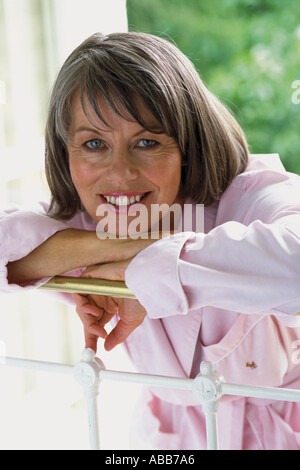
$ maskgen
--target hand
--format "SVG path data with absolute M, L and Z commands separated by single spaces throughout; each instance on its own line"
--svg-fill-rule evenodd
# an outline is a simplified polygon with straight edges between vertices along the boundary
M 142 305 L 135 299 L 121 299 L 98 295 L 94 295 L 72 294 L 77 306 L 76 310 L 84 326 L 86 347 L 97 351 L 97 341 L 99 337 L 105 339 L 104 347 L 108 352 L 116 346 L 124 341 L 142 322 L 146 316 L 146 312 Z M 114 280 L 125 280 L 125 271 L 131 259 L 124 261 L 89 267 L 82 273 L 81 277 Z M 119 319 L 118 323 L 112 331 L 108 335 L 104 327 L 118 312 Z
M 113 298 L 105 296 L 80 294 L 72 294 L 76 304 L 76 311 L 80 318 L 84 326 L 85 344 L 85 348 L 90 348 L 97 352 L 97 342 L 99 337 L 106 339 L 108 335 L 104 327 L 117 312 L 119 307 Z

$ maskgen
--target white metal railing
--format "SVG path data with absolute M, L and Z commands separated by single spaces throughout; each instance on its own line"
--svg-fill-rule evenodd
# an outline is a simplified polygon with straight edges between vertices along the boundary
M 219 450 L 217 415 L 220 400 L 223 395 L 229 395 L 287 401 L 300 402 L 300 390 L 275 387 L 252 386 L 226 383 L 224 378 L 214 369 L 212 362 L 201 362 L 200 372 L 196 378 L 181 378 L 108 370 L 100 359 L 96 357 L 94 352 L 90 349 L 84 349 L 80 360 L 75 366 L 64 364 L 0 356 L 0 366 L 7 366 L 73 375 L 75 379 L 82 387 L 85 396 L 88 419 L 88 425 L 91 450 L 100 450 L 98 405 L 99 385 L 102 380 L 124 381 L 158 387 L 165 387 L 191 391 L 202 406 L 206 421 L 207 450 Z M 126 288 L 125 283 L 96 280 L 57 277 L 41 287 L 47 289 L 74 292 L 97 293 L 101 295 L 112 295 L 120 297 L 133 297 L 132 293 Z

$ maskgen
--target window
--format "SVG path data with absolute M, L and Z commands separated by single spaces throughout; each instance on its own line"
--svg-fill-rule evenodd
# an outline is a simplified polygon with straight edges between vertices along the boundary
M 44 129 L 50 90 L 57 72 L 68 54 L 85 38 L 97 31 L 105 33 L 127 30 L 126 0 L 29 0 L 0 0 L 0 210 L 6 209 L 10 204 L 28 205 L 39 200 L 48 200 L 49 194 L 43 172 L 44 146 Z M 55 378 L 29 372 L 7 371 L 2 370 L 0 401 L 1 428 L 0 433 L 0 445 L 5 447 L 23 448 L 58 448 L 59 441 L 64 448 L 60 429 L 56 430 L 58 436 L 48 442 L 49 436 L 39 439 L 42 420 L 47 430 L 47 419 L 55 420 L 59 416 L 60 427 L 65 430 L 66 437 L 71 428 L 74 438 L 64 441 L 73 448 L 80 445 L 81 434 L 87 437 L 86 445 L 89 447 L 85 413 L 79 439 L 74 437 L 80 428 L 81 417 L 73 422 L 77 410 L 81 416 L 82 408 L 76 402 L 81 396 L 81 389 L 76 390 L 73 380 L 66 382 L 60 377 Z M 20 295 L 0 295 L 0 344 L 7 355 L 42 360 L 75 363 L 79 360 L 84 343 L 82 326 L 74 310 L 39 292 L 28 292 Z M 112 353 L 113 369 L 122 368 L 119 352 L 115 361 Z M 130 370 L 130 366 L 126 363 L 123 370 Z M 112 440 L 116 449 L 119 444 Z M 29 418 L 32 425 L 28 426 Z

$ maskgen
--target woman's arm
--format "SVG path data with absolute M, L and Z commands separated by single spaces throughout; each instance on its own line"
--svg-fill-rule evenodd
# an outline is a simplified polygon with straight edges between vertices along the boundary
M 40 204 L 32 210 L 21 210 L 14 208 L 0 213 L 0 292 L 12 292 L 17 290 L 21 287 L 37 286 L 41 283 L 46 282 L 47 278 L 99 263 L 105 263 L 132 257 L 154 240 L 106 239 L 101 241 L 93 228 L 95 224 L 84 223 L 81 216 L 67 222 L 55 220 L 47 216 L 47 204 Z
M 7 264 L 8 276 L 9 283 L 16 284 L 25 284 L 34 280 L 52 276 L 87 266 L 92 263 L 96 259 L 101 260 L 101 258 L 105 259 L 105 251 L 104 249 L 105 243 L 100 244 L 95 232 L 75 229 L 65 229 L 54 234 L 39 246 L 32 251 L 26 256 Z
M 214 227 L 207 233 L 185 233 L 181 236 L 175 235 L 168 240 L 161 240 L 133 260 L 126 271 L 125 281 L 128 287 L 145 307 L 150 318 L 160 318 L 176 314 L 184 314 L 193 309 L 210 306 L 238 313 L 277 313 L 286 318 L 300 311 L 300 180 L 299 176 L 288 173 L 266 161 L 261 160 L 255 167 L 254 162 L 249 173 L 241 174 L 224 193 L 219 203 Z
M 136 257 L 127 268 L 125 280 L 128 287 L 145 307 L 150 318 L 160 318 L 176 314 L 186 314 L 190 310 L 205 307 L 210 305 L 218 308 L 240 313 L 278 312 L 289 315 L 300 311 L 300 230 L 295 227 L 300 225 L 300 214 L 294 216 L 294 224 L 290 221 L 288 226 L 283 223 L 265 224 L 258 220 L 248 226 L 235 222 L 229 222 L 217 227 L 208 234 L 186 234 L 187 237 L 183 244 L 178 236 L 174 235 L 171 240 L 159 240 L 157 244 Z M 151 279 L 151 285 L 146 280 Z
M 8 263 L 7 267 L 8 271 L 8 279 L 9 283 L 22 285 L 34 280 L 57 275 L 96 264 L 107 263 L 124 259 L 134 256 L 154 240 L 108 239 L 102 240 L 98 238 L 96 232 L 70 228 L 56 233 L 35 249 L 23 258 Z

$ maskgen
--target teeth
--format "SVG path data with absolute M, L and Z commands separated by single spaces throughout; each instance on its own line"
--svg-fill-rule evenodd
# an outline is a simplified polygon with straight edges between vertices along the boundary
M 143 193 L 145 194 L 135 196 L 127 197 L 126 195 L 124 196 L 120 196 L 116 197 L 112 196 L 107 196 L 103 195 L 107 202 L 120 206 L 126 206 L 139 202 L 146 193 Z

